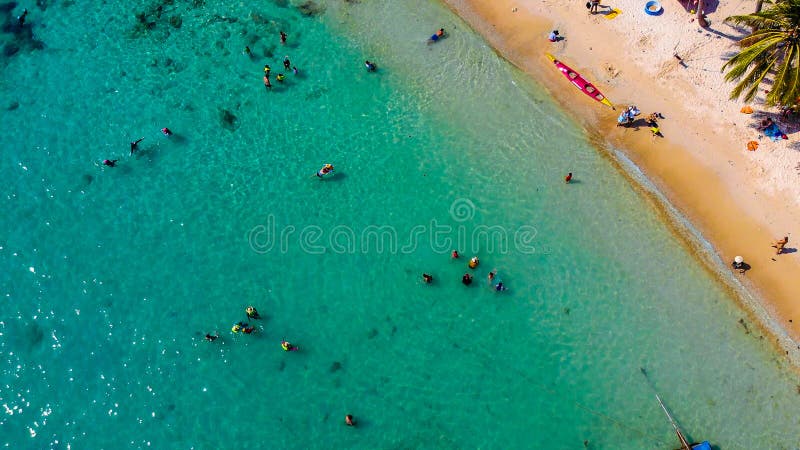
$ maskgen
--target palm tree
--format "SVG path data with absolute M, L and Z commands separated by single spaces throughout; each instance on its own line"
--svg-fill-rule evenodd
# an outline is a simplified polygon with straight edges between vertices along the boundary
M 769 74 L 773 83 L 765 99 L 766 106 L 783 105 L 792 105 L 800 95 L 800 0 L 778 0 L 778 3 L 765 2 L 770 5 L 766 10 L 754 14 L 733 16 L 724 19 L 728 23 L 748 26 L 754 31 L 741 42 L 744 48 L 723 65 L 722 70 L 729 70 L 725 77 L 726 81 L 739 80 L 730 94 L 730 99 L 736 99 L 744 95 L 744 101 L 748 102 L 754 99 L 762 82 Z

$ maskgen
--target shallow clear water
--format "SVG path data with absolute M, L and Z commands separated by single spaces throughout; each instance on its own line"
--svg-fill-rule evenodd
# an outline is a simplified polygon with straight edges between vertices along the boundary
M 0 347 L 1 442 L 11 448 L 225 448 L 244 443 L 273 448 L 577 448 L 612 449 L 675 448 L 675 438 L 653 395 L 657 389 L 687 434 L 727 449 L 798 447 L 798 380 L 756 330 L 748 334 L 738 320 L 745 315 L 668 231 L 648 205 L 537 87 L 499 58 L 457 18 L 435 1 L 328 2 L 319 14 L 306 18 L 292 2 L 223 5 L 189 1 L 165 5 L 159 18 L 153 4 L 44 2 L 46 9 L 30 7 L 29 22 L 43 49 L 10 32 L 2 35 L 3 46 L 18 45 L 18 53 L 2 58 L 2 178 L 0 254 Z M 267 93 L 260 80 L 265 62 L 278 74 L 284 54 L 301 70 Z M 233 335 L 229 330 L 252 303 L 264 316 L 255 335 Z M 482 258 L 471 287 L 459 283 L 472 254 Z M 486 274 L 495 267 L 508 290 L 499 294 L 486 285 Z M 313 174 L 325 162 L 336 164 L 336 176 L 320 181 Z M 429 47 L 424 39 L 442 25 L 449 38 Z M 129 157 L 128 142 L 144 135 L 138 154 Z M 139 11 L 156 24 L 148 30 L 136 25 Z M 300 346 L 300 352 L 281 352 L 283 337 Z M 356 415 L 357 430 L 342 425 L 345 413 Z M 216 329 L 222 338 L 209 344 L 201 336 Z M 378 73 L 365 72 L 364 59 L 377 61 Z M 115 169 L 98 165 L 103 158 L 120 159 Z M 432 286 L 420 282 L 422 271 L 435 275 Z M 578 181 L 566 186 L 561 178 L 571 170 Z M 289 33 L 286 47 L 277 42 L 280 29 Z M 158 130 L 166 125 L 176 134 L 167 140 Z M 448 257 L 454 247 L 463 252 L 460 261 Z M 254 50 L 252 60 L 241 53 L 246 44 Z

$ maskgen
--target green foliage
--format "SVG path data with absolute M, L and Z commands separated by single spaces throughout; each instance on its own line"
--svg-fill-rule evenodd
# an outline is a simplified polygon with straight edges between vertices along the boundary
M 762 82 L 766 79 L 771 80 L 772 85 L 765 99 L 768 106 L 781 105 L 793 105 L 800 96 L 800 0 L 779 0 L 775 2 L 765 1 L 768 9 L 752 14 L 727 17 L 724 22 L 739 25 L 743 25 L 753 28 L 752 33 L 745 38 L 746 46 L 723 65 L 722 70 L 726 71 L 725 80 L 737 82 L 730 95 L 731 100 L 742 97 L 746 103 L 754 99 Z

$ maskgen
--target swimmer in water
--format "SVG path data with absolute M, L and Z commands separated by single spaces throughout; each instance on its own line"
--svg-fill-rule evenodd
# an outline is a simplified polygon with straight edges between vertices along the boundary
M 161 129 L 162 134 L 163 134 L 168 137 L 172 135 L 173 134 L 171 130 L 169 128 L 165 127 Z
M 283 64 L 286 70 L 289 70 L 291 67 L 291 63 L 288 56 L 285 56 L 284 61 L 283 59 Z
M 570 183 L 573 177 L 573 175 L 570 171 L 566 177 L 565 175 L 565 183 Z
M 467 286 L 471 284 L 473 280 L 472 281 L 472 277 L 469 273 L 465 273 L 462 278 L 462 283 Z
M 283 350 L 288 352 L 291 351 L 296 351 L 299 349 L 298 348 L 294 346 L 294 345 L 287 341 L 282 341 L 281 344 Z
M 248 57 L 252 57 L 252 53 L 250 47 L 248 46 L 246 46 L 244 50 L 244 54 L 248 56 Z
M 284 81 L 285 77 L 282 73 L 280 73 L 276 76 L 276 80 L 281 83 Z
M 433 279 L 432 275 L 425 273 L 423 273 L 422 278 L 423 276 L 423 281 L 428 284 L 430 284 L 433 280 Z
M 207 333 L 205 336 L 205 340 L 212 342 L 216 340 L 219 336 L 215 332 L 215 335 L 211 335 Z
M 356 424 L 354 417 L 350 414 L 347 414 L 345 417 L 345 424 L 348 426 L 354 427 Z
M 440 28 L 437 32 L 430 37 L 427 44 L 431 44 L 438 41 L 439 40 L 443 37 L 445 33 L 443 28 Z
M 366 67 L 368 71 L 373 72 L 377 70 L 377 66 L 373 63 L 368 60 L 366 60 L 365 63 L 365 67 Z
M 264 69 L 264 73 L 266 77 L 269 77 L 271 71 L 271 67 L 267 64 L 265 64 Z
M 457 259 L 459 258 L 459 254 L 457 250 L 453 250 L 451 256 L 452 259 Z
M 479 260 L 477 256 L 475 256 L 471 258 L 468 264 L 469 268 L 474 269 L 479 265 Z
M 17 18 L 19 26 L 22 27 L 25 25 L 26 17 L 28 13 L 28 9 L 24 9 L 23 13 Z
M 287 39 L 287 35 L 284 31 L 280 31 L 280 43 L 282 44 L 286 44 Z
M 294 75 L 298 75 L 299 71 L 298 70 L 294 65 L 292 68 L 292 71 Z
M 265 75 L 263 79 L 265 88 L 267 89 L 271 89 L 272 87 L 270 80 L 268 75 Z
M 112 160 L 106 159 L 104 160 L 103 161 L 103 165 L 111 167 L 115 167 L 118 160 Z
M 130 143 L 130 154 L 132 154 L 136 151 L 138 150 L 138 145 L 144 138 L 144 137 Z
M 255 319 L 261 319 L 260 315 L 257 310 L 253 307 L 249 305 L 246 309 L 246 313 L 248 318 Z
M 502 281 L 495 286 L 495 290 L 499 292 L 501 291 L 505 291 L 506 289 Z
M 489 284 L 491 284 L 496 275 L 496 269 L 492 271 L 488 274 L 488 280 Z

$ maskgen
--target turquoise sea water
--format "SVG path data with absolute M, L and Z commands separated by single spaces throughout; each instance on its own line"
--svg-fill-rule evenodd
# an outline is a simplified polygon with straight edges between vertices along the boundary
M 439 3 L 427 0 L 387 1 L 272 2 L 219 4 L 200 0 L 160 3 L 110 2 L 102 4 L 53 0 L 4 8 L 9 22 L 27 6 L 32 34 L 6 26 L 2 37 L 1 172 L 0 301 L 0 442 L 9 448 L 498 448 L 612 449 L 675 448 L 676 439 L 653 395 L 657 390 L 691 439 L 709 439 L 720 449 L 796 449 L 800 444 L 799 380 L 752 324 L 738 322 L 744 315 L 668 230 L 648 204 L 535 85 L 495 55 L 482 40 Z M 250 304 L 264 316 L 253 336 L 230 333 Z M 275 80 L 286 54 L 300 70 L 281 86 Z M 509 290 L 495 293 L 485 281 L 493 267 Z M 449 38 L 429 47 L 424 39 L 440 26 L 449 30 Z M 320 181 L 313 174 L 327 161 L 336 165 L 336 176 Z M 262 86 L 263 64 L 272 65 L 272 92 Z M 289 338 L 301 351 L 282 352 L 280 340 Z M 129 142 L 144 136 L 138 154 L 129 156 Z M 465 260 L 476 253 L 482 264 L 470 272 Z M 360 423 L 354 430 L 342 424 L 348 412 Z M 364 71 L 365 58 L 378 63 L 378 73 Z M 459 282 L 468 270 L 476 279 L 470 287 Z M 99 165 L 104 158 L 120 159 L 114 169 Z M 571 170 L 578 181 L 566 186 L 561 180 Z M 422 284 L 421 272 L 434 274 L 433 285 Z M 222 337 L 210 344 L 202 335 L 215 331 Z M 288 45 L 280 46 L 278 31 L 288 32 Z M 176 134 L 167 139 L 158 131 L 167 125 Z M 450 260 L 451 249 L 460 248 L 462 259 Z M 252 60 L 241 53 L 246 44 L 254 51 Z

